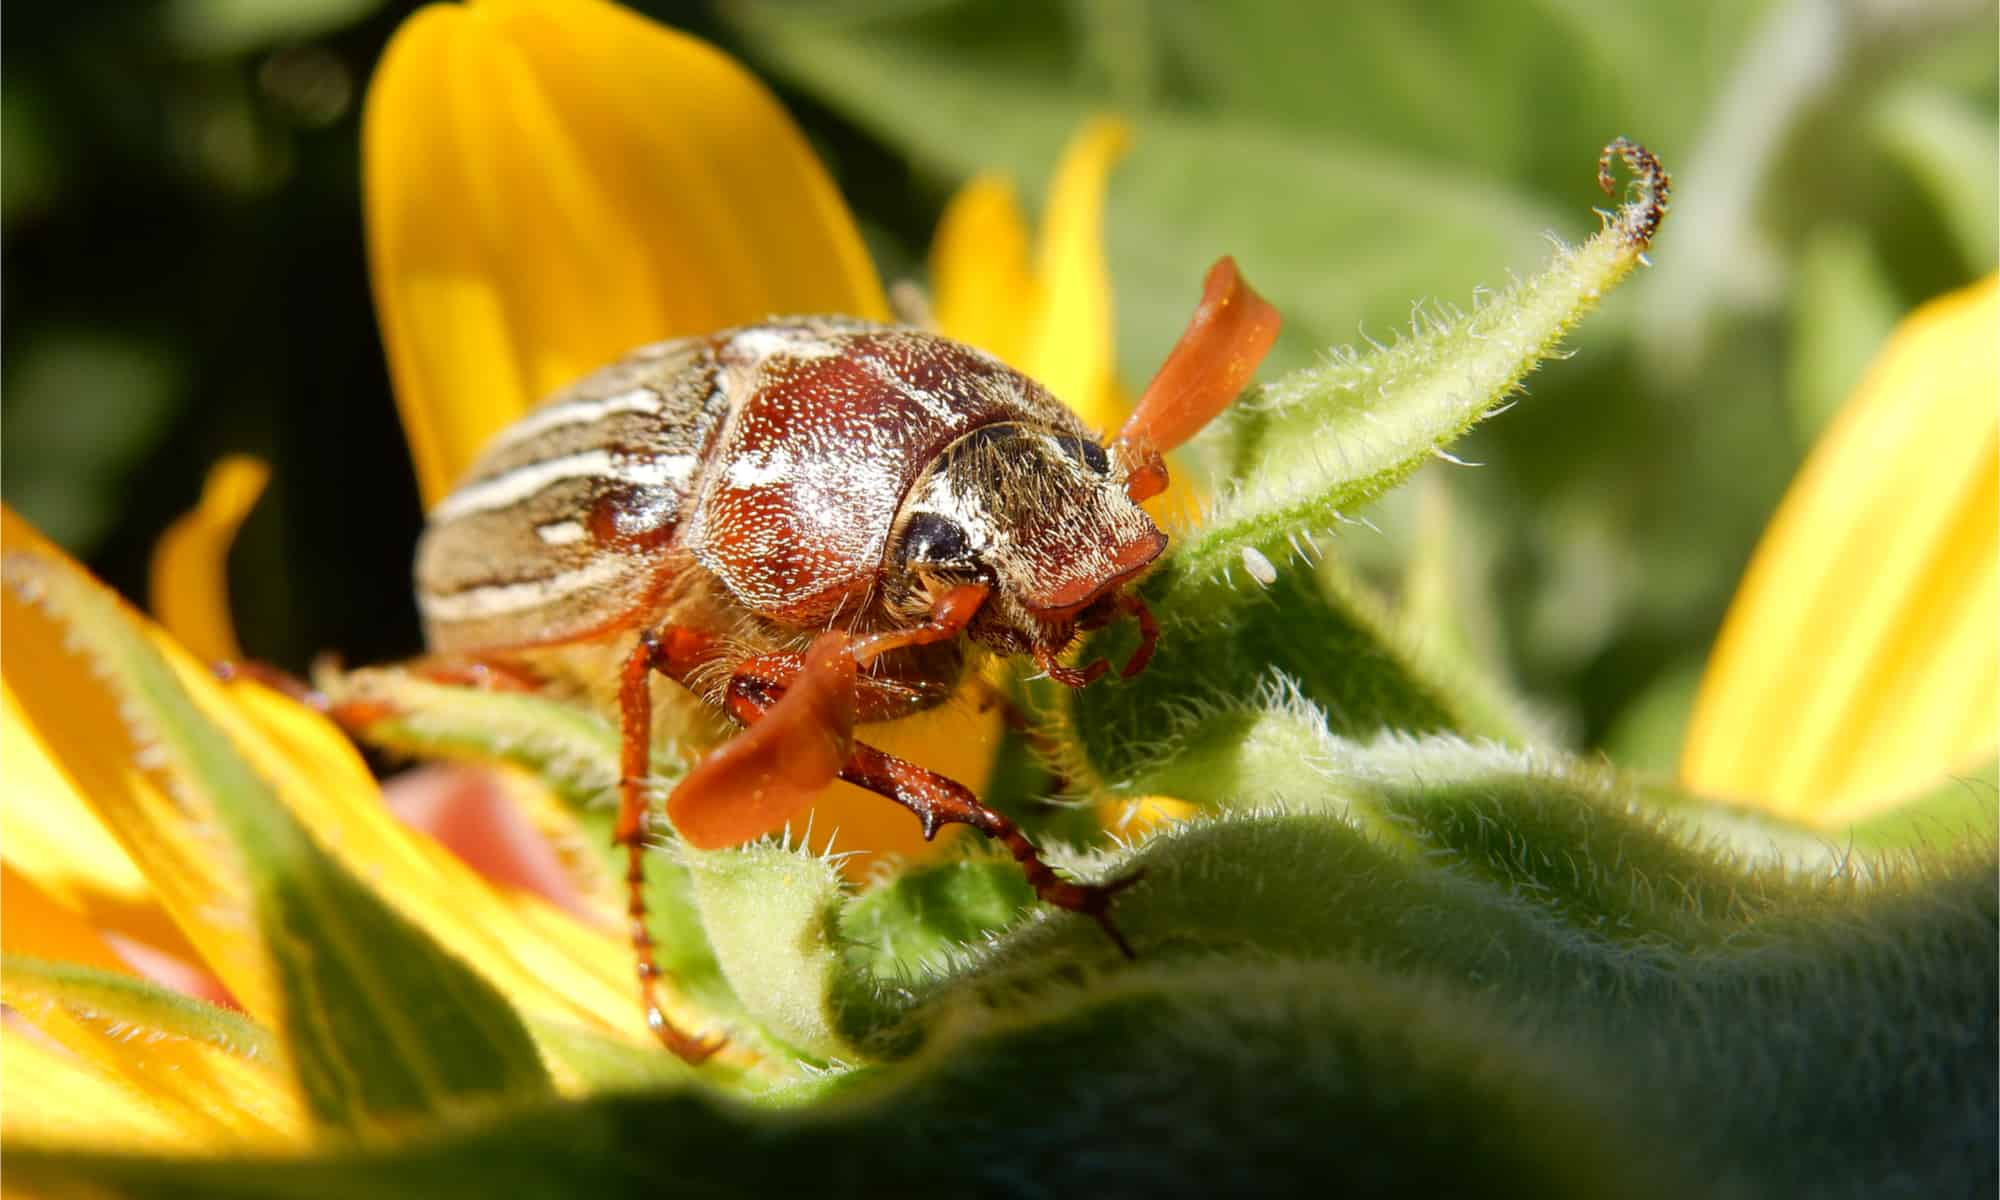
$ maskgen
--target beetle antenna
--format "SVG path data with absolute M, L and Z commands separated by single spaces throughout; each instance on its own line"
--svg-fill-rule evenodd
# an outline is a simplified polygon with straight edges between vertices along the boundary
M 1127 467 L 1127 491 L 1136 502 L 1158 494 L 1168 483 L 1162 455 L 1188 440 L 1240 394 L 1275 341 L 1281 322 L 1280 314 L 1241 277 L 1232 258 L 1225 256 L 1217 260 L 1205 276 L 1203 296 L 1186 329 L 1142 395 L 1134 411 L 1109 444 L 1115 458 Z

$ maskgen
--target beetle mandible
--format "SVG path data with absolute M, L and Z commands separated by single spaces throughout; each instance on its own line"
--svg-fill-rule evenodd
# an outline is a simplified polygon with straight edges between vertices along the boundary
M 1122 673 L 1143 670 L 1159 632 L 1132 586 L 1168 543 L 1140 505 L 1168 484 L 1162 454 L 1188 439 L 1239 394 L 1276 337 L 1279 318 L 1223 258 L 1210 269 L 1196 314 L 1124 425 L 1103 444 L 1042 386 L 981 351 L 919 329 L 840 318 L 786 319 L 645 347 L 554 395 L 496 436 L 455 489 L 432 510 L 417 550 L 415 584 L 433 671 L 488 667 L 615 705 L 621 728 L 620 809 L 613 837 L 626 848 L 630 928 L 646 1020 L 669 1050 L 698 1063 L 722 1044 L 680 1031 L 661 1011 L 642 891 L 655 672 L 744 728 L 693 766 L 668 795 L 666 813 L 681 837 L 702 849 L 736 844 L 779 828 L 836 777 L 881 794 L 916 813 L 929 837 L 944 823 L 965 823 L 1008 847 L 1042 900 L 1091 917 L 1130 955 L 1107 910 L 1113 894 L 1132 880 L 1087 885 L 1058 877 L 1019 829 L 960 784 L 855 739 L 855 724 L 899 718 L 943 702 L 957 689 L 973 647 L 1031 659 L 1060 683 L 1081 688 L 1105 673 L 1103 660 L 1079 669 L 1057 661 L 1079 633 L 1133 615 L 1142 639 Z

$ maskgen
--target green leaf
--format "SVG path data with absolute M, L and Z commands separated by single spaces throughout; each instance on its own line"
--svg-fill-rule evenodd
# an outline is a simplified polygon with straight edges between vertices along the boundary
M 1207 614 L 1240 588 L 1253 588 L 1255 554 L 1269 564 L 1298 555 L 1298 539 L 1331 531 L 1347 513 L 1383 494 L 1507 402 L 1534 368 L 1555 353 L 1562 337 L 1639 263 L 1665 210 L 1667 177 L 1661 172 L 1637 185 L 1639 194 L 1581 248 L 1560 247 L 1548 269 L 1465 312 L 1421 312 L 1410 337 L 1364 354 L 1350 348 L 1335 351 L 1330 362 L 1283 375 L 1237 403 L 1215 436 L 1224 443 L 1230 468 L 1224 490 L 1200 528 L 1173 550 L 1159 592 L 1167 609 Z
M 1993 269 L 2000 246 L 2000 197 L 1996 197 L 1993 181 L 2000 173 L 2000 129 L 1991 103 L 1977 104 L 1934 91 L 1910 88 L 1893 95 L 1876 114 L 1873 133 L 1890 159 L 1905 170 L 1933 203 L 1954 239 L 1966 272 L 1974 274 Z
M 121 1029 L 129 1036 L 165 1035 L 200 1042 L 244 1059 L 276 1061 L 282 1053 L 269 1031 L 240 1014 L 141 979 L 80 965 L 8 954 L 0 956 L 0 1000 L 32 1021 L 39 1010 L 54 1005 L 103 1026 Z
M 1809 445 L 1848 398 L 1901 315 L 1901 301 L 1859 229 L 1838 227 L 1818 232 L 1808 239 L 1801 257 L 1799 299 L 1792 313 L 1793 346 L 1789 354 L 1787 390 L 1800 446 Z
M 276 1025 L 307 1106 L 321 1123 L 363 1130 L 423 1115 L 456 1112 L 470 1103 L 545 1095 L 550 1081 L 519 1017 L 490 985 L 386 905 L 317 844 L 220 730 L 206 719 L 129 612 L 112 594 L 66 562 L 18 549 L 4 556 L 5 582 L 61 621 L 119 699 L 127 720 L 173 786 L 190 791 L 213 813 L 244 871 L 259 932 L 283 1001 Z
M 637 1047 L 628 1039 L 611 1036 L 577 1024 L 529 1015 L 524 1016 L 538 1046 L 591 1091 L 628 1090 L 647 1087 L 663 1088 L 687 1084 L 695 1070 L 674 1055 L 653 1052 L 650 1047 Z M 707 1069 L 713 1076 L 720 1068 L 712 1064 Z
M 532 773 L 561 797 L 590 835 L 585 841 L 603 855 L 606 868 L 621 877 L 626 868 L 625 852 L 612 839 L 619 765 L 619 733 L 613 722 L 588 706 L 539 694 L 438 682 L 403 667 L 318 672 L 314 682 L 352 735 L 384 751 L 403 756 L 511 764 Z M 723 977 L 695 901 L 688 869 L 672 854 L 654 854 L 647 859 L 647 907 L 659 963 L 701 1008 L 726 1016 L 741 1015 L 741 1005 Z M 679 731 L 657 722 L 651 767 L 655 791 L 663 794 L 680 778 L 707 731 Z
M 1858 848 L 1877 851 L 1923 847 L 1941 849 L 1991 840 L 2000 826 L 2000 763 L 1992 758 L 1968 770 L 1954 772 L 1923 791 L 1856 823 L 1846 834 Z
M 721 970 L 746 1014 L 767 1035 L 796 1052 L 824 1060 L 855 1057 L 856 1051 L 840 1032 L 836 981 L 841 956 L 836 932 L 843 885 L 836 863 L 769 840 L 736 849 L 703 853 L 687 851 L 682 854 L 703 923 Z
M 1101 780 L 1119 784 L 1129 777 L 1133 760 L 1185 707 L 1250 698 L 1280 677 L 1328 715 L 1336 732 L 1354 736 L 1385 727 L 1415 733 L 1442 729 L 1526 741 L 1530 724 L 1516 714 L 1499 684 L 1428 662 L 1361 587 L 1329 563 L 1310 567 L 1320 542 L 1348 512 L 1376 498 L 1501 406 L 1569 328 L 1636 264 L 1664 211 L 1665 175 L 1638 186 L 1638 195 L 1580 250 L 1562 249 L 1545 273 L 1507 289 L 1470 314 L 1438 314 L 1423 333 L 1365 355 L 1346 350 L 1320 366 L 1287 374 L 1238 403 L 1212 437 L 1229 469 L 1227 482 L 1206 521 L 1175 543 L 1145 591 L 1166 632 L 1143 687 L 1086 689 L 1069 701 L 1077 754 Z M 1119 628 L 1094 639 L 1085 654 L 1119 660 L 1133 634 Z
M 756 62 L 834 107 L 949 183 L 997 169 L 1038 191 L 1065 140 L 1094 112 L 1115 111 L 1135 125 L 1134 149 L 1113 177 L 1105 221 L 1109 266 L 1117 288 L 1120 374 L 1132 384 L 1150 377 L 1184 323 L 1203 267 L 1219 253 L 1231 252 L 1292 323 L 1276 358 L 1296 365 L 1361 329 L 1384 331 L 1407 321 L 1411 296 L 1465 297 L 1495 263 L 1530 262 L 1543 235 L 1585 192 L 1566 166 L 1575 152 L 1624 129 L 1667 151 L 1690 141 L 1701 106 L 1660 104 L 1660 95 L 1706 96 L 1765 5 L 1696 0 L 1681 5 L 1619 8 L 1563 2 L 1501 8 L 1466 0 L 1423 6 L 1311 6 L 1255 0 L 1221 6 L 978 0 L 910 5 L 755 2 L 728 9 Z
M 612 723 L 586 706 L 559 702 L 537 694 L 457 685 L 429 680 L 401 667 L 376 667 L 347 672 L 321 671 L 313 681 L 353 735 L 383 750 L 415 757 L 513 763 L 537 775 L 578 810 L 611 801 L 619 776 L 619 733 Z M 657 748 L 654 767 L 669 779 L 677 777 L 682 759 L 677 746 L 670 743 Z
M 362 19 L 380 6 L 381 0 L 171 0 L 165 7 L 164 19 L 169 40 L 186 54 L 207 57 L 247 53 L 280 43 L 303 41 L 331 34 Z
M 1357 321 L 1379 329 L 1403 318 L 1409 294 L 1463 295 L 1477 282 L 1477 264 L 1516 261 L 1532 250 L 1557 210 L 1442 153 L 1412 153 L 1395 139 L 1364 139 L 1348 131 L 1298 130 L 1206 103 L 1152 105 L 1129 111 L 1139 148 L 1120 165 L 1107 201 L 1107 250 L 1118 289 L 1118 360 L 1124 379 L 1148 379 L 1186 320 L 1203 269 L 1218 253 L 1229 252 L 1290 320 L 1277 357 L 1296 363 L 1352 333 Z M 1021 180 L 1043 179 L 1068 136 L 1111 99 L 1066 78 L 1059 65 L 1074 58 L 1064 13 L 1042 5 L 1043 19 L 1012 5 L 958 5 L 905 22 L 833 17 L 799 6 L 759 4 L 733 10 L 761 59 L 905 150 L 919 164 L 953 180 L 1000 169 Z
M 845 905 L 840 912 L 840 931 L 854 970 L 889 982 L 939 976 L 954 969 L 957 949 L 1006 928 L 1036 900 L 1018 864 L 997 859 L 967 859 L 911 866 L 878 883 Z
M 1134 776 L 1187 712 L 1233 706 L 1259 709 L 1274 691 L 1293 693 L 1322 712 L 1339 733 L 1360 737 L 1385 727 L 1415 731 L 1457 730 L 1507 738 L 1520 738 L 1521 729 L 1498 709 L 1478 709 L 1476 687 L 1458 691 L 1450 685 L 1467 674 L 1419 651 L 1371 593 L 1328 560 L 1316 569 L 1303 562 L 1287 562 L 1272 583 L 1256 590 L 1256 605 L 1219 606 L 1203 621 L 1169 621 L 1146 673 L 1135 681 L 1105 682 L 1053 701 L 1067 708 L 1067 722 L 1056 729 L 1082 752 L 1069 774 L 1107 786 L 1183 796 L 1171 786 L 1134 784 Z M 1088 641 L 1084 655 L 1121 663 L 1137 643 L 1130 629 L 1113 629 Z M 1247 779 L 1250 796 L 1266 791 Z
M 92 549 L 119 517 L 120 496 L 132 483 L 127 474 L 144 459 L 166 428 L 186 385 L 187 367 L 175 350 L 111 326 L 38 326 L 24 322 L 13 335 L 21 343 L 5 363 L 4 414 L 8 437 L 0 446 L 0 471 L 6 475 L 6 499 L 53 539 L 66 546 Z
M 197 1162 L 107 1158 L 62 1160 L 9 1148 L 9 1169 L 31 1183 L 91 1181 L 137 1196 L 524 1195 L 1045 1195 L 1053 1180 L 1078 1195 L 1197 1196 L 1312 1192 L 1332 1180 L 1363 1194 L 1462 1194 L 1535 1196 L 1672 1195 L 1680 1172 L 1662 1168 L 1665 1152 L 1594 1100 L 1593 1087 L 1447 990 L 1403 981 L 1361 967 L 1314 964 L 1150 970 L 1091 993 L 1071 988 L 1047 997 L 1043 1018 L 957 1032 L 922 1063 L 804 1113 L 772 1118 L 693 1095 L 609 1098 L 521 1116 L 476 1134 L 418 1144 L 392 1154 L 329 1154 L 307 1163 L 246 1162 L 226 1171 Z
M 757 1112 L 699 1092 L 603 1097 L 533 1110 L 383 1151 L 335 1150 L 306 1161 L 214 1164 L 7 1152 L 11 1178 L 33 1184 L 99 1183 L 140 1195 L 541 1194 L 641 1195 L 671 1188 L 704 1194 L 1037 1194 L 1052 1178 L 1083 1194 L 1211 1195 L 1220 1186 L 1273 1194 L 1340 1185 L 1376 1194 L 1670 1195 L 1693 1194 L 1978 1194 L 1990 1179 L 2000 985 L 1990 967 L 2000 928 L 1991 845 L 1907 871 L 1801 873 L 1731 864 L 1628 809 L 1634 798 L 1602 788 L 1602 772 L 1444 741 L 1364 747 L 1361 772 L 1425 845 L 1387 843 L 1322 812 L 1245 814 L 1179 828 L 1129 856 L 1152 873 L 1119 907 L 1143 960 L 1126 968 L 1087 921 L 1036 920 L 976 956 L 921 1005 L 922 1049 L 901 1063 L 854 1073 L 803 1108 Z

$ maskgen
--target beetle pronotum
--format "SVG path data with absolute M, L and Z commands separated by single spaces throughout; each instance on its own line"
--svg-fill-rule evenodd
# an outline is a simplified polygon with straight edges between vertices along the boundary
M 691 768 L 665 803 L 678 834 L 697 848 L 736 844 L 779 828 L 836 777 L 909 807 L 931 836 L 943 823 L 966 823 L 1009 848 L 1042 900 L 1095 918 L 1129 956 L 1107 912 L 1111 896 L 1132 880 L 1090 885 L 1057 877 L 1018 828 L 959 784 L 855 739 L 855 724 L 897 718 L 943 702 L 959 685 L 972 646 L 1031 659 L 1060 683 L 1082 688 L 1107 670 L 1057 661 L 1078 634 L 1131 614 L 1143 635 L 1123 674 L 1143 670 L 1159 632 L 1131 585 L 1163 551 L 1167 540 L 1139 505 L 1168 483 L 1162 454 L 1190 438 L 1243 389 L 1277 334 L 1278 317 L 1223 258 L 1209 271 L 1199 309 L 1122 429 L 1102 444 L 1047 390 L 983 352 L 919 330 L 830 317 L 783 320 L 645 347 L 556 394 L 494 438 L 459 486 L 432 511 L 416 557 L 417 595 L 435 672 L 486 666 L 614 705 L 622 726 L 618 842 L 627 848 L 631 933 L 646 1018 L 666 1047 L 696 1063 L 721 1045 L 680 1031 L 661 1012 L 643 898 L 646 799 L 656 672 L 745 727 Z

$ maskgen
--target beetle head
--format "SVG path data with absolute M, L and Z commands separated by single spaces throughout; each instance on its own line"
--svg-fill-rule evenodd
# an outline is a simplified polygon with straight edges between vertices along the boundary
M 1280 317 L 1241 277 L 1227 256 L 1210 267 L 1196 314 L 1108 448 L 1069 432 L 1007 422 L 984 426 L 961 438 L 936 458 L 907 497 L 894 526 L 884 585 L 890 612 L 911 624 L 928 618 L 934 600 L 960 584 L 981 583 L 991 592 L 967 628 L 969 636 L 1005 654 L 1032 653 L 1052 678 L 1080 687 L 1106 669 L 1101 661 L 1081 669 L 1060 666 L 1055 659 L 1079 629 L 1098 628 L 1125 612 L 1140 620 L 1142 644 L 1123 670 L 1129 676 L 1144 667 L 1159 631 L 1142 602 L 1119 591 L 1159 556 L 1167 539 L 1138 505 L 1168 486 L 1164 454 L 1183 443 L 1226 407 L 1246 385 L 1277 336 Z
M 972 638 L 1006 654 L 1066 646 L 1077 624 L 1111 602 L 1120 587 L 1140 574 L 1164 549 L 1167 538 L 1135 501 L 1101 445 L 1078 436 L 1010 422 L 985 426 L 961 438 L 938 457 L 908 495 L 897 522 L 889 556 L 885 595 L 892 612 L 913 621 L 929 611 L 930 598 L 957 583 L 980 582 L 994 590 L 968 630 Z

